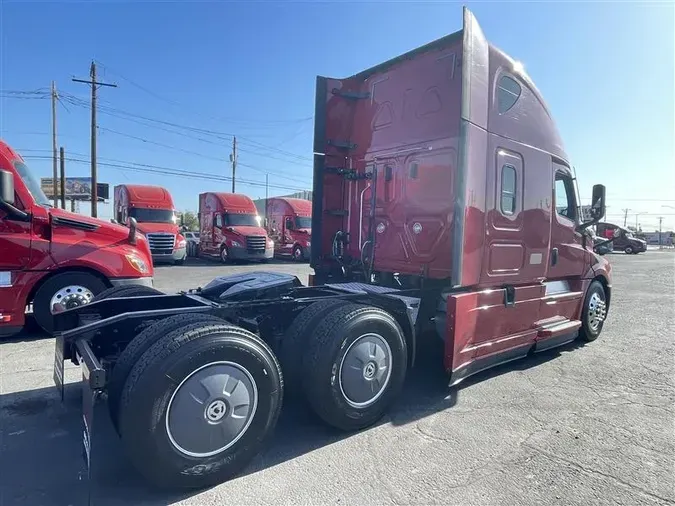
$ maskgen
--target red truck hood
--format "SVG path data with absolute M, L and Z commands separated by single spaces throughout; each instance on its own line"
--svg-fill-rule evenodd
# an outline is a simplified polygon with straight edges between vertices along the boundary
M 267 234 L 264 228 L 260 227 L 252 226 L 231 226 L 226 228 L 226 230 L 232 230 L 233 232 L 242 236 L 250 236 L 254 235 L 261 236 L 266 236 Z
M 137 229 L 145 234 L 150 233 L 162 232 L 166 233 L 177 234 L 179 229 L 178 224 L 166 223 L 162 223 L 145 222 L 141 223 L 137 223 Z
M 62 226 L 66 227 L 70 226 L 77 229 L 79 224 L 88 225 L 92 225 L 97 227 L 93 230 L 88 231 L 89 234 L 96 234 L 107 237 L 114 241 L 123 241 L 129 236 L 129 229 L 123 226 L 99 219 L 93 218 L 61 209 L 57 208 L 48 208 L 48 211 L 52 218 L 52 223 L 56 226 Z

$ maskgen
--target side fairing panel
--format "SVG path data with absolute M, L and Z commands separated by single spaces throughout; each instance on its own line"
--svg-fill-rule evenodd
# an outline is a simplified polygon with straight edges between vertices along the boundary
M 457 286 L 477 284 L 481 272 L 485 216 L 485 177 L 487 142 L 489 78 L 489 45 L 476 19 L 468 9 L 464 7 L 463 17 L 462 75 L 461 112 L 457 174 L 454 192 L 454 215 L 452 245 L 452 285 Z

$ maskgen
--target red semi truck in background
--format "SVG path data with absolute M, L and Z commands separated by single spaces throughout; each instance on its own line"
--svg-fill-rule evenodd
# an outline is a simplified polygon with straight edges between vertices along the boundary
M 46 331 L 52 330 L 53 314 L 88 303 L 99 293 L 109 287 L 132 284 L 152 286 L 153 267 L 148 242 L 143 236 L 121 226 L 66 211 L 52 206 L 40 187 L 39 181 L 29 169 L 22 158 L 8 145 L 0 140 L 0 335 L 14 334 L 24 326 L 26 307 L 32 304 L 34 319 Z
M 183 264 L 187 256 L 186 239 L 180 234 L 176 210 L 170 193 L 164 188 L 158 186 L 144 185 L 131 185 L 125 184 L 114 187 L 114 200 L 115 220 L 119 223 L 128 226 L 129 218 L 135 218 L 139 230 L 144 233 L 148 240 L 152 256 L 153 262 L 172 262 L 176 264 Z
M 263 227 L 255 205 L 251 198 L 243 194 L 207 192 L 199 195 L 199 211 L 200 233 L 199 251 L 200 255 L 218 258 L 224 263 L 234 260 L 255 260 L 266 261 L 274 257 L 274 244 Z
M 282 257 L 289 257 L 296 261 L 309 260 L 311 244 L 311 230 L 312 224 L 311 219 L 312 205 L 311 201 L 296 198 L 274 197 L 266 200 L 265 205 L 265 225 L 269 235 L 275 243 L 275 254 Z

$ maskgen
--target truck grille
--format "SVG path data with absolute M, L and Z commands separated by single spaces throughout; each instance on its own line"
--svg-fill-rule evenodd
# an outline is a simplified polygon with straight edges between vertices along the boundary
M 247 248 L 249 252 L 257 252 L 264 251 L 266 246 L 266 236 L 249 236 L 246 238 Z
M 175 235 L 164 233 L 151 233 L 146 234 L 152 254 L 172 254 L 175 242 Z

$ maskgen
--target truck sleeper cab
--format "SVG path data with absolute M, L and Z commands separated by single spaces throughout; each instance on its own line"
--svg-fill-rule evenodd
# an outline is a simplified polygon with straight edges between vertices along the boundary
M 56 378 L 62 378 L 63 359 L 82 356 L 84 398 L 93 399 L 106 390 L 110 414 L 132 462 L 155 485 L 170 487 L 204 487 L 233 477 L 253 458 L 276 423 L 284 392 L 301 394 L 315 413 L 328 424 L 348 432 L 369 427 L 383 415 L 400 392 L 409 367 L 414 366 L 416 350 L 435 337 L 444 343 L 443 360 L 451 385 L 480 370 L 578 339 L 593 341 L 601 334 L 611 299 L 611 270 L 607 261 L 593 252 L 593 239 L 585 232 L 605 214 L 605 186 L 594 185 L 590 221 L 581 223 L 574 177 L 554 124 L 538 91 L 519 65 L 486 41 L 473 15 L 465 8 L 463 30 L 347 79 L 317 78 L 311 264 L 315 272 L 306 288 L 287 274 L 254 272 L 217 278 L 204 287 L 175 295 L 104 300 L 58 315 Z M 214 225 L 202 214 L 201 241 Z M 224 212 L 215 201 L 208 213 Z M 85 419 L 94 415 L 89 403 L 85 408 Z M 139 322 L 147 323 L 135 338 Z
M 153 267 L 147 240 L 120 226 L 53 207 L 41 189 L 39 182 L 19 155 L 8 145 L 0 140 L 0 336 L 16 333 L 24 327 L 27 306 L 32 305 L 33 316 L 39 326 L 48 331 L 53 328 L 53 314 L 88 303 L 100 292 L 112 286 L 133 285 L 152 286 Z
M 274 257 L 274 244 L 263 227 L 252 199 L 245 195 L 229 193 L 206 192 L 199 195 L 199 217 L 200 225 L 199 254 L 206 257 L 219 258 L 223 264 L 235 260 L 261 261 L 265 262 Z
M 312 209 L 310 201 L 302 199 L 281 197 L 274 197 L 267 199 L 265 206 L 265 221 L 267 232 L 275 244 L 275 254 L 280 257 L 290 258 L 295 261 L 309 261 L 311 246 L 311 215 Z
M 130 218 L 136 219 L 138 229 L 147 237 L 152 255 L 153 262 L 169 262 L 179 265 L 183 264 L 187 256 L 187 245 L 186 240 L 179 230 L 176 210 L 170 193 L 164 188 L 158 186 L 125 184 L 114 187 L 114 205 L 116 221 L 121 224 L 128 226 Z

